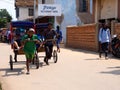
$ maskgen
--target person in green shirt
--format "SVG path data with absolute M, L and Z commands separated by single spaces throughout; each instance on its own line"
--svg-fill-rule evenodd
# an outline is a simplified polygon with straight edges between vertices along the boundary
M 30 28 L 27 34 L 23 36 L 22 41 L 23 50 L 25 54 L 26 58 L 26 62 L 27 72 L 26 74 L 30 74 L 29 71 L 29 62 L 30 64 L 33 59 L 36 51 L 36 43 L 39 43 L 39 39 L 38 39 L 37 35 L 34 34 L 35 32 L 33 28 Z

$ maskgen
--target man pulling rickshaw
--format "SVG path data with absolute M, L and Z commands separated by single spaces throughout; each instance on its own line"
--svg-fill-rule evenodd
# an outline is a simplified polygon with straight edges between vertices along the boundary
M 33 28 L 30 28 L 27 34 L 23 36 L 25 37 L 22 38 L 22 45 L 24 53 L 25 53 L 26 59 L 27 73 L 25 74 L 27 74 L 31 73 L 29 71 L 29 63 L 31 63 L 34 58 L 34 56 L 36 52 L 36 43 L 40 43 L 39 39 L 38 39 L 37 35 L 34 34 L 34 32 L 35 32 Z
M 11 38 L 13 42 L 12 44 L 11 42 L 11 45 L 15 55 L 14 60 L 15 58 L 15 62 L 17 62 L 17 55 L 25 54 L 26 58 L 26 62 L 27 72 L 26 74 L 30 74 L 29 66 L 31 62 L 36 65 L 36 68 L 39 68 L 39 64 L 42 66 L 42 63 L 39 63 L 39 62 L 38 52 L 43 52 L 44 50 L 46 54 L 44 58 L 44 62 L 48 65 L 49 65 L 48 60 L 48 58 L 49 60 L 52 56 L 55 64 L 57 61 L 57 54 L 56 50 L 53 50 L 54 35 L 55 36 L 57 36 L 56 32 L 53 30 L 52 29 L 52 23 L 48 23 L 47 25 L 47 29 L 45 31 L 44 29 L 43 35 L 44 39 L 42 40 L 37 36 L 36 29 L 34 24 L 30 22 L 20 21 L 16 21 L 18 22 L 13 22 L 11 23 L 12 29 L 14 27 L 18 28 L 22 28 L 26 31 L 25 32 L 24 34 L 20 34 L 19 30 L 18 33 L 19 35 L 16 34 L 16 36 L 17 37 L 14 36 L 14 31 L 15 30 L 11 29 L 12 34 L 11 32 L 12 37 Z M 12 55 L 10 55 L 10 66 L 11 70 L 13 70 L 13 66 Z M 18 42 L 19 41 L 20 42 L 20 46 Z M 15 40 L 14 41 L 14 37 L 16 38 Z M 20 40 L 18 40 L 18 41 L 16 39 L 18 39 Z M 15 32 L 16 33 L 16 31 Z

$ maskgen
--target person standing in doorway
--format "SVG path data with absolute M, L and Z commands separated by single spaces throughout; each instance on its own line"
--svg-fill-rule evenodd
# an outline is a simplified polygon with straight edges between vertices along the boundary
M 102 52 L 106 53 L 105 54 L 105 58 L 107 61 L 108 57 L 108 53 L 111 40 L 110 29 L 109 29 L 107 24 L 103 23 L 105 24 L 102 24 L 102 26 L 99 31 L 99 42 L 101 47 L 100 48 L 100 59 L 101 57 Z

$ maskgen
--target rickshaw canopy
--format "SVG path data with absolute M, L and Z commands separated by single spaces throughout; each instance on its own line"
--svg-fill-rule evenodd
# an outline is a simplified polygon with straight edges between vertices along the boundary
M 25 28 L 26 27 L 33 28 L 34 27 L 34 23 L 33 22 L 25 21 L 12 21 L 11 24 L 12 27 L 20 27 Z

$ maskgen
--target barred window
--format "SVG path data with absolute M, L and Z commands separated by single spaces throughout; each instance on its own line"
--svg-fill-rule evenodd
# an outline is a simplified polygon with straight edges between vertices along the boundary
M 28 9 L 29 11 L 28 10 L 29 16 L 33 16 L 34 12 L 33 8 L 30 8 Z
M 87 0 L 79 0 L 79 11 L 82 12 L 87 12 L 88 10 L 88 5 Z

